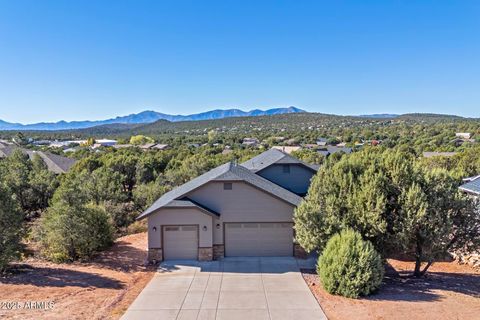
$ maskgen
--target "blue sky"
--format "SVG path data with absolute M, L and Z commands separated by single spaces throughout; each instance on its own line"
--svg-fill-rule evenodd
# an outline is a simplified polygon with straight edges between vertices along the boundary
M 264 108 L 294 105 L 311 111 L 340 114 L 430 112 L 480 117 L 480 1 L 355 1 L 247 1 L 184 1 L 180 0 L 164 1 L 72 1 L 66 0 L 48 1 L 0 0 L 0 120 L 27 123 L 43 121 L 99 119 L 151 109 L 165 113 L 184 114 L 199 112 L 214 108 Z

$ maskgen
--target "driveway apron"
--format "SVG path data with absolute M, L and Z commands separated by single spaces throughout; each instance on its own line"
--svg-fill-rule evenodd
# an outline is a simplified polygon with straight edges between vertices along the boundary
M 146 319 L 166 320 L 175 319 L 211 320 L 234 320 L 238 319 L 253 320 L 261 319 L 272 320 L 313 320 L 326 319 L 325 315 L 303 279 L 299 268 L 314 268 L 315 260 L 299 260 L 289 257 L 269 258 L 226 258 L 221 261 L 204 262 L 192 261 L 168 261 L 161 264 L 157 273 L 132 304 L 122 318 L 123 320 Z

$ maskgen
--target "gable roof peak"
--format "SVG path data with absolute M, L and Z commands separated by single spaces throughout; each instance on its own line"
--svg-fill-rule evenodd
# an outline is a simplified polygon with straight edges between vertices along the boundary
M 244 167 L 255 173 L 264 169 L 274 164 L 298 164 L 303 166 L 315 172 L 318 171 L 316 167 L 306 163 L 278 149 L 272 148 L 241 164 Z

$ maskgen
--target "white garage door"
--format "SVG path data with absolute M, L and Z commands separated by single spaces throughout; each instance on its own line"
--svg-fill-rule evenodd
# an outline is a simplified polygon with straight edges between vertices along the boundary
M 225 227 L 225 252 L 226 256 L 293 256 L 293 223 L 227 223 Z
M 164 226 L 163 231 L 163 242 L 164 258 L 165 260 L 180 259 L 198 259 L 198 226 Z

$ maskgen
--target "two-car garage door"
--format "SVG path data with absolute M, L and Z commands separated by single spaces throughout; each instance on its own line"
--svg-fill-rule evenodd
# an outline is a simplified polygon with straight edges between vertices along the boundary
M 293 256 L 293 223 L 225 223 L 225 256 Z

